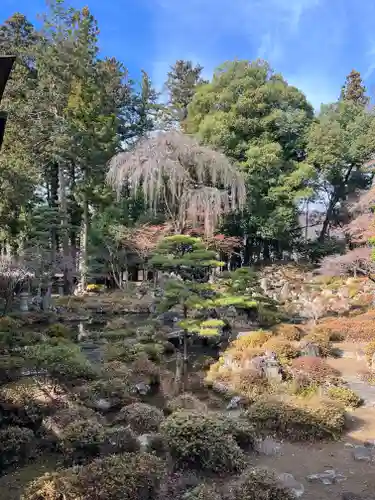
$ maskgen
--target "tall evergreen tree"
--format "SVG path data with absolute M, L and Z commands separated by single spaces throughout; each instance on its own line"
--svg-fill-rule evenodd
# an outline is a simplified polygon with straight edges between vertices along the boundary
M 343 86 L 341 91 L 340 100 L 352 102 L 361 106 L 366 106 L 369 102 L 369 98 L 366 94 L 366 87 L 365 87 L 361 76 L 359 72 L 353 69 L 346 78 L 345 84 Z
M 166 85 L 169 95 L 169 105 L 173 114 L 175 119 L 180 122 L 186 119 L 188 106 L 192 100 L 198 86 L 207 83 L 201 76 L 203 70 L 203 66 L 193 64 L 192 61 L 177 60 L 168 73 Z

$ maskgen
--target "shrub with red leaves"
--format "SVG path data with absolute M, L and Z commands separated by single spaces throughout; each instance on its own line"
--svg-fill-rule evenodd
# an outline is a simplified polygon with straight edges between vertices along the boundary
M 293 360 L 291 368 L 294 375 L 303 375 L 307 376 L 311 383 L 316 383 L 320 384 L 331 380 L 340 376 L 340 372 L 329 365 L 324 359 L 311 356 L 303 356 Z

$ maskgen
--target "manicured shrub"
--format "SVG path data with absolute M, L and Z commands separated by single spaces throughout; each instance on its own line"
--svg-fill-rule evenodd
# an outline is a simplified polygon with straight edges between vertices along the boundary
M 0 467 L 3 471 L 7 467 L 13 464 L 23 464 L 32 454 L 34 450 L 35 438 L 34 434 L 30 429 L 12 426 L 9 426 L 0 430 Z
M 9 354 L 0 355 L 0 382 L 2 383 L 14 381 L 20 378 L 22 374 L 22 370 L 25 366 L 25 360 L 22 356 L 18 355 Z
M 315 326 L 312 331 L 311 334 L 327 342 L 340 342 L 345 340 L 345 336 L 341 331 L 340 333 L 340 328 L 341 320 L 333 319 L 329 319 L 331 320 L 326 320 Z M 340 323 L 336 326 L 336 322 Z
M 70 423 L 61 433 L 61 445 L 65 454 L 79 458 L 92 457 L 97 456 L 104 441 L 104 427 L 98 422 L 90 420 L 78 420 Z
M 256 428 L 258 432 L 274 434 L 280 438 L 288 439 L 292 441 L 304 441 L 322 439 L 335 439 L 339 437 L 343 431 L 345 423 L 345 412 L 343 408 L 333 403 L 318 399 L 306 402 L 302 400 L 281 401 L 276 399 L 260 400 L 250 407 L 246 414 L 248 419 Z
M 31 379 L 24 378 L 17 381 L 2 386 L 0 390 L 0 414 L 3 425 L 10 425 L 24 427 L 29 427 L 36 431 L 40 426 L 44 417 L 55 408 L 52 402 L 47 400 L 43 391 L 49 389 L 48 384 L 39 384 Z
M 302 329 L 297 326 L 292 324 L 282 323 L 275 328 L 275 333 L 279 336 L 286 340 L 291 341 L 298 341 L 301 339 L 302 333 Z
M 42 344 L 29 347 L 26 353 L 28 364 L 31 368 L 47 370 L 51 377 L 66 382 L 72 382 L 81 379 L 94 379 L 97 375 L 97 371 L 81 352 L 79 347 L 73 344 L 69 345 L 61 345 L 53 346 L 46 344 Z
M 96 459 L 87 465 L 63 470 L 57 473 L 46 474 L 29 484 L 20 500 L 60 500 L 64 498 L 74 500 L 150 500 L 156 498 L 159 491 L 160 483 L 165 474 L 165 466 L 159 458 L 149 454 L 139 454 L 127 453 L 123 455 L 115 455 Z
M 281 364 L 290 364 L 291 360 L 297 357 L 300 352 L 297 348 L 293 346 L 291 342 L 274 337 L 268 341 L 264 344 L 263 348 L 276 354 L 277 358 Z
M 272 337 L 272 333 L 261 330 L 257 330 L 259 331 L 252 332 L 246 335 L 242 335 L 237 339 L 232 342 L 230 347 L 238 351 L 240 351 L 249 348 L 260 348 Z
M 129 366 L 124 363 L 120 361 L 113 361 L 111 362 L 103 363 L 102 365 L 101 376 L 107 379 L 118 378 L 122 378 L 126 380 L 130 380 L 131 372 Z
M 372 363 L 372 359 L 375 353 L 375 340 L 366 345 L 365 350 L 366 358 L 369 365 L 371 368 Z
M 160 425 L 164 418 L 163 412 L 154 406 L 142 403 L 135 403 L 127 406 L 123 407 L 116 417 L 115 422 L 128 425 L 136 432 L 140 434 L 158 431 Z
M 183 410 L 193 410 L 201 412 L 207 411 L 207 406 L 204 402 L 200 401 L 197 397 L 190 393 L 184 393 L 174 398 L 168 402 L 166 408 L 168 412 L 172 413 L 176 411 Z
M 361 398 L 351 389 L 347 387 L 339 387 L 333 386 L 328 389 L 327 393 L 330 398 L 344 405 L 345 407 L 354 408 L 360 407 L 363 402 Z
M 268 470 L 257 468 L 248 468 L 240 476 L 240 477 L 233 480 L 228 484 L 226 489 L 228 493 L 227 497 L 231 500 L 294 500 L 295 498 L 291 491 L 280 484 L 275 475 Z
M 318 348 L 320 357 L 324 357 L 335 356 L 335 351 L 332 344 L 329 340 L 329 336 L 325 333 L 324 334 L 320 333 L 312 332 L 305 336 L 303 339 L 305 343 L 308 342 L 314 344 Z
M 130 427 L 121 426 L 109 427 L 104 428 L 103 439 L 103 445 L 101 449 L 100 455 L 116 453 L 131 452 L 137 452 L 140 447 L 139 443 L 135 434 Z M 156 444 L 156 438 L 155 441 Z
M 51 325 L 47 328 L 45 332 L 48 336 L 53 337 L 69 339 L 73 339 L 77 336 L 72 330 L 72 329 L 65 325 L 61 323 L 56 323 Z
M 80 499 L 84 500 L 84 497 L 80 496 L 79 487 L 77 480 L 76 475 L 72 469 L 65 469 L 61 471 L 52 473 L 47 473 L 29 483 L 21 495 L 21 500 L 43 500 Z
M 91 408 L 100 409 L 100 400 L 104 400 L 109 409 L 116 409 L 128 404 L 134 403 L 137 399 L 132 391 L 130 381 L 125 378 L 109 378 L 107 379 L 102 379 L 90 382 L 82 386 L 75 389 L 75 393 L 81 402 Z
M 229 416 L 226 414 L 220 414 L 216 416 L 222 428 L 225 432 L 232 436 L 233 436 L 239 447 L 245 450 L 254 449 L 255 437 L 254 428 L 253 426 L 244 415 L 236 417 L 234 416 Z
M 104 420 L 102 416 L 91 409 L 81 405 L 62 409 L 47 417 L 43 420 L 43 424 L 46 429 L 59 439 L 62 435 L 67 427 L 72 423 L 85 421 L 89 423 L 94 421 L 94 424 L 103 424 Z
M 220 371 L 210 370 L 207 376 L 206 381 L 208 385 L 213 385 L 213 388 L 218 383 L 226 387 L 231 394 L 239 394 L 250 402 L 254 401 L 264 394 L 269 392 L 271 388 L 269 381 L 259 372 L 254 369 L 233 370 L 227 369 L 220 369 Z
M 41 333 L 37 332 L 25 332 L 20 329 L 13 331 L 0 332 L 0 352 L 7 353 L 11 351 L 15 354 L 17 351 L 21 351 L 23 347 L 36 344 L 42 342 L 42 337 Z
M 197 486 L 191 489 L 190 488 L 184 497 L 190 500 L 222 500 L 223 497 L 218 488 L 212 484 L 208 484 L 202 483 Z
M 370 385 L 375 386 L 375 372 L 374 372 L 370 370 L 363 370 L 358 373 L 359 378 L 363 381 Z
M 310 356 L 305 356 L 294 359 L 292 362 L 291 367 L 292 372 L 297 375 L 300 374 L 304 375 L 311 383 L 316 383 L 321 384 L 332 381 L 336 379 L 340 376 L 340 372 L 329 365 L 324 359 L 316 357 Z
M 77 473 L 77 480 L 80 486 L 80 490 L 83 500 L 89 500 L 93 499 L 104 500 L 150 500 L 156 498 L 158 493 L 161 481 L 165 474 L 165 466 L 162 460 L 153 455 L 144 453 L 140 454 L 127 453 L 123 455 L 114 455 L 103 458 L 97 459 L 86 466 L 79 469 Z
M 161 425 L 161 433 L 165 436 L 171 455 L 175 462 L 175 469 L 188 468 L 204 471 L 221 472 L 234 472 L 240 470 L 244 467 L 245 459 L 244 455 L 233 437 L 223 425 L 212 415 L 182 411 L 171 414 Z
M 375 339 L 375 327 L 374 325 L 375 313 L 373 309 L 368 312 L 348 317 L 335 318 L 323 322 L 320 326 L 324 327 L 324 331 L 329 332 L 331 339 L 335 338 L 334 336 L 344 337 L 347 341 L 364 342 L 368 342 Z
M 236 350 L 235 348 L 230 348 L 225 351 L 225 355 L 229 357 L 234 361 L 238 363 L 240 366 L 244 367 L 254 358 L 258 356 L 264 355 L 265 351 L 263 348 L 257 348 L 247 347 L 240 350 Z
M 158 366 L 143 355 L 133 362 L 130 366 L 131 371 L 134 381 L 139 380 L 149 385 L 158 385 L 160 382 L 160 370 Z
M 3 332 L 16 332 L 20 329 L 21 325 L 21 322 L 15 319 L 8 316 L 4 316 L 0 317 L 0 331 Z

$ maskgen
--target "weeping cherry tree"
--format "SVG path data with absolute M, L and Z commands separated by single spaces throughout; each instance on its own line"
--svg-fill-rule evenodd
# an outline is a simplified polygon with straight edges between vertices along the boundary
M 188 222 L 194 226 L 203 226 L 206 234 L 212 234 L 219 221 L 224 215 L 242 208 L 246 198 L 244 177 L 224 155 L 200 145 L 194 138 L 175 130 L 166 132 L 159 132 L 138 142 L 132 150 L 120 153 L 111 159 L 106 181 L 117 191 L 119 197 L 125 186 L 136 195 L 142 191 L 147 204 L 154 212 L 161 207 L 173 222 L 175 233 L 183 233 Z

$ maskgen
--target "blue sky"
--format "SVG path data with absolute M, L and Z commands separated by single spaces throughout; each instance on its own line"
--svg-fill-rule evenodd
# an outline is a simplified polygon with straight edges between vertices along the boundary
M 354 68 L 360 71 L 364 77 L 370 95 L 375 95 L 375 0 L 369 0 L 255 0 L 70 0 L 70 4 L 76 7 L 88 5 L 98 20 L 101 32 L 100 41 L 102 54 L 119 58 L 128 67 L 133 78 L 139 78 L 141 67 L 148 72 L 157 86 L 161 87 L 169 66 L 177 59 L 190 59 L 204 66 L 206 78 L 210 76 L 215 67 L 227 60 L 238 58 L 243 59 L 264 58 L 291 83 L 302 89 L 315 107 L 336 98 L 346 75 Z M 33 21 L 45 8 L 45 0 L 0 0 L 0 22 L 17 10 L 24 13 Z

